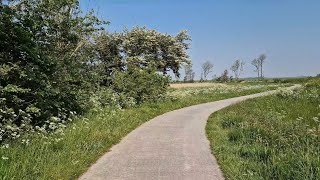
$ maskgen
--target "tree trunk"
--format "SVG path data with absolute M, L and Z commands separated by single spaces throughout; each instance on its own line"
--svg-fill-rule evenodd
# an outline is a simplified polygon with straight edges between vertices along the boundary
M 261 62 L 260 72 L 261 70 L 260 74 L 262 80 L 263 78 L 263 66 Z
M 163 67 L 163 76 L 166 76 L 167 75 L 167 71 L 166 67 Z

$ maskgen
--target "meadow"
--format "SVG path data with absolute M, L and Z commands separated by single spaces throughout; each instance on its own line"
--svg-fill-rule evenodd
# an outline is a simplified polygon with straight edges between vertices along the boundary
M 0 179 L 75 179 L 87 170 L 87 168 L 112 147 L 112 145 L 119 143 L 122 138 L 140 125 L 156 116 L 172 110 L 192 105 L 218 100 L 239 96 L 251 94 L 279 88 L 288 85 L 280 84 L 256 84 L 252 85 L 248 84 L 222 84 L 210 84 L 210 87 L 197 87 L 200 86 L 175 89 L 171 88 L 167 94 L 165 99 L 159 102 L 148 102 L 129 108 L 117 108 L 113 107 L 97 109 L 92 110 L 84 116 L 76 118 L 65 127 L 62 132 L 55 134 L 32 133 L 23 135 L 14 141 L 10 141 L 3 144 L 0 150 Z
M 227 179 L 313 179 L 320 179 L 320 83 L 320 79 L 313 79 L 304 84 L 301 88 L 291 91 L 285 90 L 275 95 L 249 100 L 226 108 L 211 115 L 206 128 L 207 136 L 211 144 L 212 153 L 215 155 L 224 174 Z

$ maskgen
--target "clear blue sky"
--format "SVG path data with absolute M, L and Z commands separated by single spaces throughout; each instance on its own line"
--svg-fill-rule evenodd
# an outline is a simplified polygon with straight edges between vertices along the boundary
M 220 75 L 224 69 L 229 69 L 234 60 L 240 58 L 246 61 L 245 70 L 243 76 L 247 77 L 257 75 L 253 71 L 253 67 L 250 62 L 261 53 L 266 53 L 268 57 L 265 66 L 265 76 L 270 77 L 281 77 L 307 75 L 315 75 L 320 73 L 320 0 L 80 0 L 80 6 L 85 11 L 91 8 L 97 11 L 99 17 L 112 22 L 107 28 L 108 31 L 122 31 L 125 27 L 130 28 L 137 26 L 145 26 L 165 33 L 175 34 L 181 30 L 186 28 L 191 36 L 192 40 L 192 44 L 189 53 L 193 62 L 197 77 L 199 78 L 201 64 L 206 60 L 211 61 L 214 65 L 214 74 Z

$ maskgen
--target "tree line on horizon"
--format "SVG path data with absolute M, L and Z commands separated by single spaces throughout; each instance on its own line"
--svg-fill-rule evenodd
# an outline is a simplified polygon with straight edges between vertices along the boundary
M 212 79 L 213 80 L 214 80 L 222 82 L 226 82 L 233 79 L 238 80 L 243 72 L 245 63 L 242 59 L 238 59 L 234 61 L 230 68 L 231 72 L 232 70 L 233 76 L 228 74 L 230 74 L 228 70 L 229 69 L 225 69 L 222 74 L 218 77 L 217 78 L 215 74 Z M 263 71 L 263 66 L 267 57 L 266 54 L 261 54 L 259 57 L 252 60 L 250 64 L 254 66 L 254 72 L 257 72 L 257 77 L 258 79 L 262 79 L 264 78 Z M 213 72 L 214 65 L 213 63 L 209 61 L 205 61 L 202 65 L 201 67 L 201 71 L 200 82 L 203 81 L 207 81 L 208 79 L 208 75 Z M 195 77 L 195 73 L 192 68 L 192 64 L 188 64 L 184 65 L 185 75 L 183 79 L 184 82 L 193 82 Z

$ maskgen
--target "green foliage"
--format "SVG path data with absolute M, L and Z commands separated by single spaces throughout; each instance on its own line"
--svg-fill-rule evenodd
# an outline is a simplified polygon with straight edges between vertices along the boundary
M 172 70 L 175 75 L 179 77 L 179 70 L 181 65 L 190 63 L 189 57 L 186 51 L 189 47 L 188 42 L 190 39 L 185 30 L 180 32 L 175 36 L 161 33 L 151 29 L 136 27 L 131 30 L 126 30 L 121 33 L 103 33 L 96 37 L 97 55 L 105 69 L 106 79 L 104 83 L 105 85 L 109 85 L 109 78 L 113 71 L 124 71 L 129 66 L 141 69 L 154 69 L 166 75 L 168 71 Z
M 128 95 L 123 92 L 117 92 L 113 89 L 104 87 L 100 87 L 99 90 L 97 90 L 95 94 L 93 94 L 87 104 L 91 106 L 91 111 L 98 111 L 104 108 L 108 108 L 116 110 L 120 109 L 133 107 L 136 105 L 136 101 L 133 97 L 129 97 Z
M 96 85 L 99 81 L 98 74 L 91 69 L 96 68 L 90 64 L 90 58 L 94 53 L 88 44 L 90 36 L 99 31 L 99 26 L 102 22 L 90 14 L 84 16 L 80 16 L 79 5 L 77 1 L 71 0 L 51 1 L 53 0 L 32 0 L 28 1 L 17 1 L 12 3 L 0 4 L 0 93 L 1 100 L 0 103 L 0 122 L 1 138 L 14 138 L 18 137 L 20 132 L 25 131 L 30 131 L 33 126 L 40 126 L 44 128 L 48 128 L 45 123 L 53 117 L 65 122 L 70 116 L 72 112 L 82 113 L 87 107 L 86 103 L 93 92 Z
M 96 37 L 95 40 L 95 44 L 94 46 L 97 53 L 97 59 L 99 59 L 99 65 L 102 66 L 103 71 L 102 75 L 103 85 L 107 86 L 111 84 L 111 77 L 114 71 L 124 71 L 125 67 L 125 62 L 123 58 L 122 51 L 122 47 L 123 41 L 124 39 L 122 34 L 116 33 L 110 33 L 104 32 Z
M 125 29 L 124 35 L 124 39 L 125 39 L 123 47 L 125 53 L 127 57 L 137 57 L 134 61 L 130 62 L 130 63 L 139 67 L 148 67 L 155 68 L 164 74 L 166 74 L 168 70 L 172 70 L 175 75 L 179 76 L 179 69 L 181 65 L 186 63 L 190 63 L 189 57 L 185 50 L 189 49 L 189 45 L 186 41 L 191 40 L 189 36 L 186 31 L 181 31 L 175 36 L 160 33 L 154 30 L 149 30 L 146 28 L 141 28 L 137 27 L 129 31 Z
M 184 30 L 175 36 L 161 33 L 151 29 L 136 27 L 131 30 L 126 30 L 120 33 L 109 33 L 105 32 L 100 34 L 95 37 L 95 43 L 98 65 L 103 71 L 101 74 L 102 82 L 101 84 L 106 87 L 110 87 L 122 97 L 132 98 L 138 104 L 147 101 L 156 101 L 165 95 L 169 82 L 168 77 L 165 77 L 168 71 L 172 70 L 175 75 L 179 77 L 179 69 L 181 65 L 190 63 L 186 51 L 189 47 L 189 44 L 185 42 L 191 39 Z M 162 73 L 162 76 L 157 73 Z
M 135 100 L 137 104 L 141 104 L 142 102 L 151 101 L 156 101 L 164 97 L 166 93 L 167 89 L 169 85 L 169 77 L 161 75 L 151 70 L 140 70 L 135 68 L 131 69 L 131 68 L 126 72 L 121 72 L 119 71 L 115 73 L 113 82 L 111 87 L 117 92 L 123 93 L 129 97 L 131 97 Z

